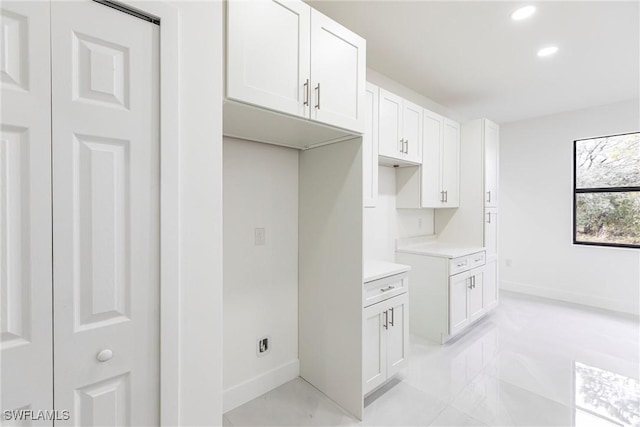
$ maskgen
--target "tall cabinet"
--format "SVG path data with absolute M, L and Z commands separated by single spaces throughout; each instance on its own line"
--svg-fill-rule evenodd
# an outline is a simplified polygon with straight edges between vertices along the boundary
M 457 210 L 435 210 L 436 231 L 439 241 L 459 244 L 484 246 L 486 250 L 486 273 L 484 279 L 484 295 L 488 291 L 492 294 L 483 296 L 491 306 L 497 304 L 498 280 L 498 240 L 499 218 L 499 125 L 487 119 L 478 119 L 462 124 L 461 129 L 460 154 L 460 197 L 461 203 Z

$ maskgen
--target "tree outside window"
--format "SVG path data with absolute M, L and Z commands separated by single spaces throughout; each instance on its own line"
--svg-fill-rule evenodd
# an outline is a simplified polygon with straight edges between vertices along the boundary
M 640 132 L 634 133 L 579 140 L 574 141 L 574 243 L 579 244 L 640 248 Z

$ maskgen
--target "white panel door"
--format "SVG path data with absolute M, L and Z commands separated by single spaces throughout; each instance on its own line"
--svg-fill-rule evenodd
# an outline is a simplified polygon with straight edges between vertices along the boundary
M 483 285 L 483 302 L 485 310 L 490 309 L 496 305 L 498 301 L 498 261 L 497 260 L 489 261 L 485 266 L 485 273 Z
M 497 258 L 498 244 L 498 208 L 485 208 L 484 225 L 484 245 L 486 248 L 486 256 L 487 260 L 493 260 Z
M 50 72 L 49 29 L 49 2 L 13 2 L 3 1 L 1 5 L 0 32 L 1 118 L 0 141 L 0 259 L 1 387 L 2 410 L 53 410 L 52 380 L 52 349 L 51 204 Z
M 497 124 L 485 119 L 484 122 L 484 134 L 485 156 L 485 207 L 498 207 L 498 194 L 499 142 L 499 129 Z
M 386 310 L 386 305 L 382 302 L 365 308 L 363 312 L 363 393 L 366 394 L 386 381 L 387 377 L 387 342 L 388 314 Z
M 469 321 L 468 312 L 468 286 L 470 286 L 470 277 L 468 273 L 462 273 L 450 277 L 449 282 L 449 334 L 452 335 L 466 326 Z
M 227 97 L 233 99 L 301 117 L 309 117 L 310 53 L 310 7 L 301 1 L 251 0 L 232 0 L 227 3 Z
M 469 310 L 468 317 L 471 322 L 484 313 L 484 301 L 483 303 L 484 293 L 483 289 L 484 283 L 484 267 L 471 270 L 470 275 L 470 288 L 468 285 L 468 304 Z
M 56 407 L 71 410 L 70 425 L 159 425 L 159 26 L 92 1 L 52 2 L 52 31 L 53 185 L 54 296 L 54 391 Z
M 380 88 L 379 95 L 379 155 L 392 158 L 403 159 L 404 146 L 402 138 L 402 117 L 403 99 L 392 93 Z
M 378 94 L 379 88 L 373 84 L 367 83 L 365 94 L 365 119 L 366 124 L 365 131 L 363 135 L 363 159 L 364 179 L 363 183 L 364 197 L 364 207 L 376 207 L 378 192 Z
M 444 197 L 445 201 L 444 206 L 450 208 L 459 206 L 459 175 L 460 153 L 460 127 L 459 123 L 448 119 L 444 119 L 444 129 L 442 155 L 442 190 L 445 192 Z
M 444 202 L 444 194 L 442 190 L 441 157 L 441 151 L 444 122 L 444 118 L 440 115 L 425 109 L 423 112 L 423 148 L 421 174 L 421 206 L 427 208 L 434 208 L 441 207 Z
M 365 129 L 365 119 L 364 98 L 366 79 L 366 41 L 362 38 L 316 10 L 311 9 L 311 66 L 312 98 L 311 119 L 342 128 L 362 133 Z
M 405 366 L 407 359 L 407 353 L 409 349 L 409 323 L 408 292 L 387 301 L 388 307 L 388 315 L 389 325 L 387 331 L 387 376 L 391 377 L 401 370 Z
M 404 158 L 412 162 L 420 164 L 422 161 L 422 142 L 423 132 L 422 128 L 423 124 L 423 108 L 404 99 L 403 104 L 403 131 L 402 133 L 404 141 Z

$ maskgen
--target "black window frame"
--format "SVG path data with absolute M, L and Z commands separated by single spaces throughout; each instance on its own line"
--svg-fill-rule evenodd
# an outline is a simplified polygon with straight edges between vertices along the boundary
M 577 146 L 577 142 L 595 139 L 606 138 L 629 135 L 640 134 L 640 131 L 625 133 L 578 139 L 573 141 L 573 220 L 572 239 L 574 245 L 609 247 L 623 248 L 640 249 L 640 245 L 615 243 L 577 241 L 577 194 L 602 193 L 614 193 L 619 192 L 623 193 L 634 192 L 640 192 L 640 186 L 624 187 L 605 187 L 585 188 L 577 189 L 577 166 L 576 162 Z

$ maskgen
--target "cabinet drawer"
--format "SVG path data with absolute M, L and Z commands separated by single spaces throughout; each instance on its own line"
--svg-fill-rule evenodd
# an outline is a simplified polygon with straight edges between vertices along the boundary
M 363 306 L 366 307 L 379 302 L 383 301 L 387 299 L 407 292 L 408 288 L 408 277 L 407 273 L 403 273 L 372 281 L 364 284 L 363 301 Z
M 449 273 L 451 276 L 485 264 L 485 251 L 480 251 L 466 256 L 455 258 L 450 260 L 450 264 Z
M 486 252 L 482 251 L 470 255 L 468 256 L 469 260 L 469 268 L 473 268 L 481 266 L 485 264 L 485 253 Z
M 454 258 L 450 260 L 449 275 L 454 275 L 466 271 L 470 268 L 470 260 L 469 256 L 464 256 L 462 257 Z

